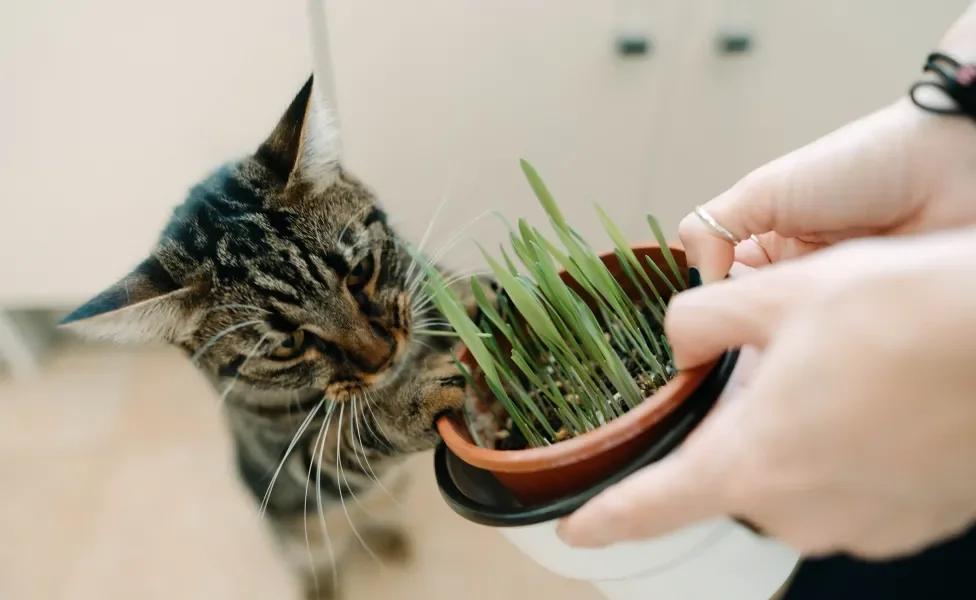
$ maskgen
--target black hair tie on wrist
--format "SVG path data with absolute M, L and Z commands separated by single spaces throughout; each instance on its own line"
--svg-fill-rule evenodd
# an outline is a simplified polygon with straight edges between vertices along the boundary
M 909 90 L 909 95 L 914 104 L 925 111 L 946 115 L 966 115 L 976 121 L 976 65 L 963 65 L 956 60 L 942 53 L 932 53 L 927 58 L 922 72 L 931 72 L 937 76 L 939 80 L 928 80 L 915 83 Z M 926 87 L 936 88 L 951 98 L 955 102 L 956 107 L 940 107 L 923 104 L 916 96 L 917 90 Z

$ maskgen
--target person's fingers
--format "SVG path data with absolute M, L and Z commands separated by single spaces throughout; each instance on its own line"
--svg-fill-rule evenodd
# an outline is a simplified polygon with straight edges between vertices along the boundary
M 741 240 L 747 240 L 751 235 L 765 233 L 772 230 L 774 203 L 769 200 L 776 197 L 779 178 L 771 165 L 754 172 L 727 191 L 702 206 L 705 211 L 720 224 Z M 736 254 L 736 245 L 719 235 L 693 211 L 683 219 L 679 225 L 678 236 L 685 250 L 688 264 L 699 268 L 704 284 L 720 280 L 728 273 Z
M 804 265 L 793 264 L 753 270 L 737 264 L 736 277 L 704 286 L 688 290 L 676 295 L 669 305 L 664 324 L 665 333 L 673 352 L 676 366 L 680 369 L 692 368 L 715 359 L 730 348 L 738 348 L 748 345 L 762 348 L 785 314 L 805 293 L 809 283 Z
M 758 363 L 759 354 L 754 348 L 747 347 L 742 350 L 739 362 L 715 407 L 701 424 L 685 439 L 680 448 L 664 460 L 649 466 L 602 493 L 561 523 L 559 531 L 561 537 L 572 546 L 597 547 L 621 541 L 644 539 L 660 535 L 689 524 L 727 513 L 731 507 L 727 501 L 728 479 L 731 475 L 740 445 L 736 440 L 739 429 L 736 423 L 743 413 L 735 402 Z
M 841 231 L 833 235 L 819 236 L 811 236 L 811 240 L 792 237 L 786 238 L 774 232 L 755 235 L 739 244 L 735 248 L 735 262 L 744 264 L 753 268 L 757 268 L 782 261 L 801 257 L 826 247 L 832 243 L 854 237 L 859 237 L 867 233 Z
M 763 348 L 780 307 L 770 306 L 769 298 L 762 290 L 759 275 L 752 275 L 743 279 L 723 281 L 681 293 L 672 300 L 665 317 L 665 334 L 672 348 L 676 367 L 684 369 L 692 368 L 715 359 L 728 349 L 748 345 Z
M 568 544 L 575 547 L 595 548 L 618 542 L 645 539 L 666 533 L 685 525 L 722 514 L 725 508 L 715 488 L 717 482 L 703 473 L 696 471 L 696 467 L 679 452 L 641 471 L 606 490 L 562 522 L 559 527 L 559 535 Z
M 908 171 L 905 156 L 878 140 L 894 127 L 897 131 L 902 118 L 895 109 L 888 109 L 852 123 L 812 143 L 763 166 L 749 174 L 725 192 L 701 206 L 714 220 L 742 241 L 752 236 L 776 231 L 783 239 L 792 238 L 799 239 L 810 234 L 827 234 L 847 229 L 874 232 L 892 228 L 917 210 L 917 205 L 907 200 L 909 187 L 903 179 Z M 727 274 L 735 252 L 732 244 L 714 231 L 692 211 L 679 225 L 679 237 L 684 247 L 688 264 L 699 269 L 704 284 L 720 280 Z M 785 248 L 781 258 L 803 254 L 811 249 L 801 242 L 796 248 Z M 779 259 L 767 248 L 774 263 Z
M 737 245 L 734 250 L 734 258 L 735 262 L 754 268 L 758 268 L 769 265 L 773 262 L 766 249 L 766 243 L 760 242 L 750 238 Z
M 729 241 L 716 235 L 694 212 L 683 218 L 679 224 L 678 233 L 680 241 L 685 251 L 685 255 L 688 265 L 698 268 L 703 283 L 708 283 L 722 279 L 727 274 L 733 263 L 735 255 L 735 246 Z

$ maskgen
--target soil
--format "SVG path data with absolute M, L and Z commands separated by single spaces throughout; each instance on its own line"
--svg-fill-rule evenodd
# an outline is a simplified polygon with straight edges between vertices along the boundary
M 667 382 L 661 380 L 660 375 L 647 373 L 643 365 L 638 362 L 636 349 L 624 348 L 612 342 L 613 349 L 621 358 L 637 385 L 644 398 L 651 396 L 656 390 Z M 495 431 L 495 450 L 520 450 L 528 448 L 529 444 L 520 430 L 506 414 L 500 403 L 495 402 L 496 406 L 491 407 L 498 417 L 497 421 L 502 426 Z M 538 404 L 543 411 L 553 431 L 558 434 L 554 437 L 546 435 L 551 444 L 573 437 L 549 402 L 542 402 Z M 645 316 L 652 325 L 652 330 L 659 340 L 664 330 L 649 311 L 644 310 Z M 668 357 L 658 357 L 664 364 L 670 380 L 677 372 Z M 525 378 L 520 382 L 529 390 L 532 397 L 539 392 Z M 614 387 L 607 378 L 602 376 L 603 383 L 610 390 L 615 391 Z M 606 339 L 611 340 L 608 324 L 602 323 Z M 628 410 L 626 403 L 619 402 L 624 413 Z M 567 400 L 572 400 L 572 395 L 566 395 Z M 536 428 L 545 435 L 543 429 Z M 543 362 L 551 362 L 550 359 Z M 615 398 L 620 399 L 618 394 Z

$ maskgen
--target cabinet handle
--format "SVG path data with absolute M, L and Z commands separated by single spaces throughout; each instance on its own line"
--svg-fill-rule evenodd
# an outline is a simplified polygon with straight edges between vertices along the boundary
M 729 32 L 720 34 L 717 39 L 717 46 L 720 53 L 727 55 L 739 55 L 746 54 L 751 50 L 753 43 L 752 36 L 746 33 L 733 33 Z
M 622 35 L 617 37 L 616 45 L 617 53 L 622 56 L 627 57 L 645 56 L 651 52 L 653 48 L 653 44 L 649 37 L 644 35 Z
M 718 29 L 715 41 L 717 52 L 727 56 L 747 54 L 752 51 L 755 41 L 755 33 L 763 3 L 767 0 L 724 0 L 721 21 L 723 25 Z

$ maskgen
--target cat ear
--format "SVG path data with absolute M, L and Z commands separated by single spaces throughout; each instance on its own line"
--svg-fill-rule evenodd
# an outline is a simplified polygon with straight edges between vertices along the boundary
M 290 182 L 298 180 L 310 184 L 315 188 L 324 189 L 332 182 L 339 166 L 340 148 L 338 125 L 333 112 L 322 99 L 310 76 L 290 105 L 269 137 L 259 148 L 256 156 L 283 180 Z
M 175 342 L 183 340 L 196 328 L 199 312 L 193 305 L 193 296 L 191 288 L 177 285 L 154 257 L 138 265 L 133 271 L 68 315 L 59 324 L 86 337 L 111 340 L 122 343 Z

